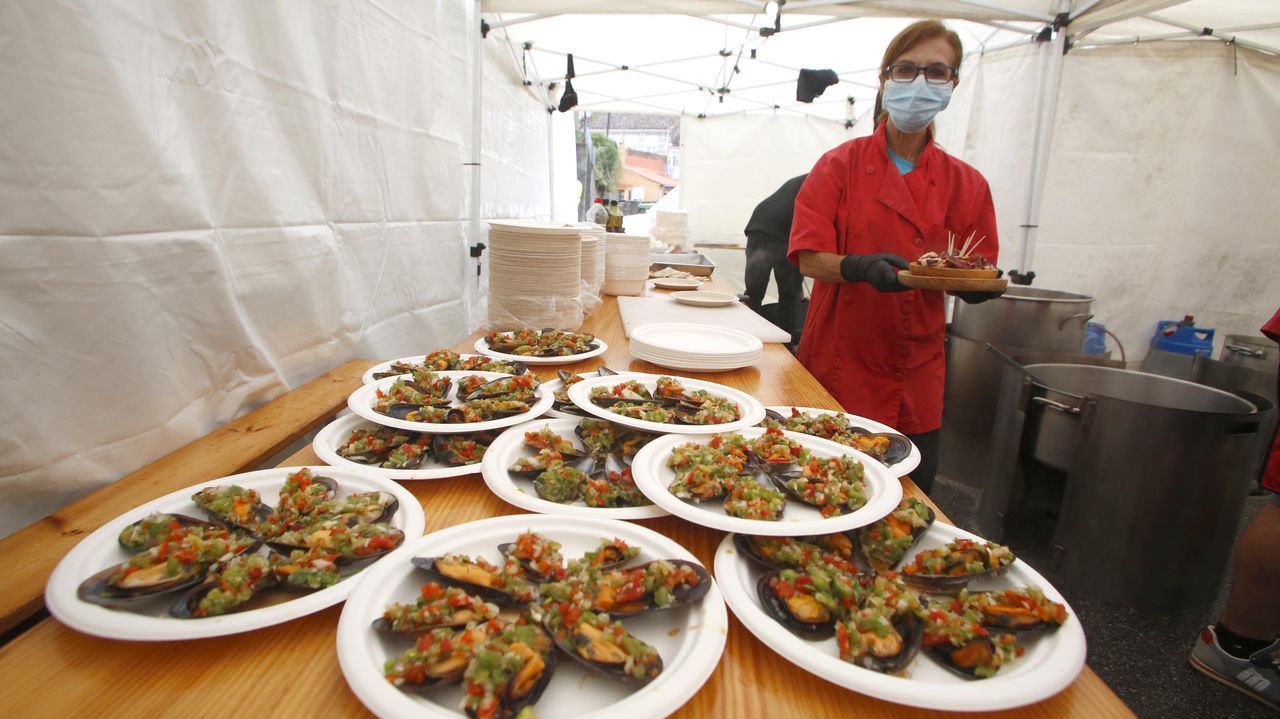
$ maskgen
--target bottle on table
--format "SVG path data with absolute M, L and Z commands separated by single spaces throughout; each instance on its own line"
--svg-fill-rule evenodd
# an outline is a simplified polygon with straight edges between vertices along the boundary
M 609 223 L 606 227 L 607 231 L 612 232 L 619 233 L 623 232 L 623 216 L 615 198 L 609 202 Z

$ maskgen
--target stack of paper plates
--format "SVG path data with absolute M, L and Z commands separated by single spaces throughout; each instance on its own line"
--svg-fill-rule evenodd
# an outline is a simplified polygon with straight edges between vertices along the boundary
M 581 256 L 583 247 L 580 227 L 540 221 L 490 221 L 488 261 L 489 265 L 489 318 L 491 326 L 577 329 L 583 320 Z
M 597 225 L 590 223 L 578 223 L 578 227 L 582 243 L 581 264 L 581 297 L 585 308 L 594 306 L 598 300 L 604 279 L 605 265 L 605 231 Z
M 605 235 L 606 251 L 604 292 L 608 294 L 623 294 L 630 295 L 639 294 L 643 289 L 648 276 L 649 264 L 649 239 L 647 235 L 635 235 L 615 233 Z
M 668 368 L 705 372 L 724 371 L 753 365 L 761 359 L 764 345 L 760 339 L 748 333 L 720 326 L 683 323 L 651 323 L 634 328 L 630 334 L 630 352 L 634 357 Z

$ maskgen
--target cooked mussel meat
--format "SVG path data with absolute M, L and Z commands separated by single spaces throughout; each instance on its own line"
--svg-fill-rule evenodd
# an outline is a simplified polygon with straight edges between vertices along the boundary
M 337 450 L 338 455 L 353 462 L 370 465 L 378 465 L 389 459 L 394 451 L 407 443 L 415 442 L 419 435 L 402 430 L 384 427 L 354 430 Z
M 384 413 L 393 418 L 411 422 L 434 424 L 447 423 L 450 410 L 448 406 L 405 403 L 395 403 L 388 406 Z
M 486 382 L 464 396 L 467 401 L 472 401 L 480 399 L 499 399 L 516 400 L 530 402 L 534 399 L 539 382 L 534 374 L 525 374 L 516 376 L 502 378 Z
M 280 586 L 289 589 L 308 591 L 323 589 L 338 583 L 342 579 L 337 555 L 322 547 L 304 550 L 298 549 L 290 551 L 287 556 L 272 552 L 271 557 L 273 570 Z
M 393 603 L 386 608 L 382 616 L 372 622 L 372 626 L 376 631 L 406 634 L 414 634 L 441 627 L 463 627 L 469 624 L 485 622 L 498 616 L 500 610 L 497 605 L 456 586 L 445 587 L 434 581 L 422 586 L 418 595 L 412 603 Z
M 836 616 L 834 611 L 815 596 L 812 579 L 806 574 L 788 569 L 766 573 L 757 580 L 757 595 L 765 612 L 772 618 L 794 633 L 805 638 L 817 640 L 834 636 Z
M 280 492 L 276 507 L 276 513 L 283 524 L 288 524 L 316 511 L 318 507 L 332 501 L 337 492 L 338 484 L 333 478 L 312 473 L 309 468 L 304 467 L 287 475 L 284 485 Z
M 836 623 L 835 632 L 841 658 L 845 661 L 882 673 L 892 673 L 902 670 L 918 653 L 922 636 L 922 623 L 914 613 L 896 613 L 874 609 L 855 612 L 849 619 Z
M 513 558 L 519 562 L 528 577 L 534 581 L 558 581 L 564 577 L 566 571 L 560 543 L 532 531 L 526 531 L 517 537 L 514 542 L 499 544 L 498 549 L 504 556 Z
M 876 571 L 889 571 L 895 567 L 928 531 L 935 519 L 935 513 L 925 503 L 913 497 L 907 497 L 902 500 L 896 509 L 883 519 L 856 531 L 858 559 Z
M 105 606 L 127 604 L 145 598 L 192 587 L 202 579 L 211 564 L 257 548 L 261 542 L 254 536 L 230 533 L 222 527 L 192 527 L 175 539 L 162 541 L 135 555 L 126 562 L 107 568 L 83 581 L 77 589 L 77 596 L 84 601 Z
M 123 549 L 133 552 L 143 551 L 163 542 L 179 539 L 183 533 L 194 527 L 214 528 L 219 526 L 203 520 L 180 514 L 162 513 L 154 513 L 125 527 L 118 536 L 118 542 Z
M 569 617 L 555 617 L 561 621 L 555 626 L 547 625 L 546 629 L 558 646 L 573 659 L 594 671 L 618 680 L 643 685 L 649 683 L 662 672 L 663 664 L 661 657 L 656 649 L 628 632 L 620 621 L 611 621 L 607 614 L 591 612 L 576 613 L 571 610 Z
M 692 604 L 700 601 L 710 588 L 711 578 L 703 566 L 684 560 L 655 560 L 639 567 L 611 570 L 594 577 L 587 591 L 591 598 L 593 610 L 623 617 Z
M 381 523 L 351 525 L 347 520 L 340 517 L 319 522 L 303 529 L 286 531 L 270 539 L 268 543 L 273 549 L 286 555 L 295 550 L 322 549 L 334 553 L 337 563 L 348 563 L 380 557 L 396 549 L 404 540 L 404 533 L 397 528 Z
M 513 557 L 506 557 L 501 568 L 481 558 L 458 554 L 450 554 L 436 557 L 414 557 L 411 563 L 431 576 L 449 584 L 463 588 L 469 593 L 504 606 L 521 606 L 537 598 L 537 586 L 529 582 L 524 570 L 519 561 Z
M 258 533 L 262 525 L 270 520 L 274 513 L 271 507 L 263 503 L 257 491 L 234 485 L 223 485 L 204 488 L 192 496 L 193 501 L 199 509 L 214 521 L 239 530 Z
M 808 451 L 796 441 L 788 437 L 779 429 L 769 428 L 759 437 L 746 440 L 747 450 L 754 466 L 767 474 L 773 474 L 794 469 L 797 464 L 808 460 Z
M 420 635 L 412 648 L 386 661 L 384 667 L 384 675 L 394 686 L 407 691 L 420 692 L 440 684 L 452 684 L 460 681 L 473 656 L 482 648 L 490 635 L 487 625 L 463 629 L 440 627 Z
M 581 495 L 587 476 L 582 470 L 561 461 L 553 461 L 548 464 L 547 468 L 537 475 L 533 482 L 535 491 L 538 497 L 551 502 L 560 503 L 569 503 L 574 501 Z
M 791 499 L 816 507 L 824 517 L 836 516 L 855 511 L 865 505 L 868 499 L 863 478 L 864 468 L 860 462 L 846 455 L 829 458 L 812 458 L 797 470 L 766 475 Z
M 555 668 L 557 659 L 555 645 L 541 628 L 531 624 L 517 623 L 506 627 L 490 637 L 481 649 L 477 652 L 464 673 L 464 709 L 469 717 L 483 717 L 495 719 L 514 719 L 526 707 L 535 703 L 548 685 Z
M 607 570 L 619 567 L 638 556 L 640 548 L 631 546 L 618 537 L 611 540 L 604 538 L 596 549 L 584 553 L 582 557 L 571 562 L 569 568 L 572 573 L 576 573 L 584 569 Z
M 979 543 L 972 540 L 961 538 L 944 546 L 919 552 L 902 570 L 902 578 L 909 586 L 920 591 L 934 593 L 956 593 L 971 581 L 979 577 L 998 576 L 1006 572 L 1015 559 L 1010 548 L 992 543 Z
M 481 461 L 487 448 L 487 443 L 481 441 L 474 436 L 437 434 L 432 437 L 432 449 L 437 460 L 443 463 L 455 466 L 474 464 Z
M 199 584 L 181 598 L 170 610 L 171 615 L 181 618 L 200 618 L 221 615 L 241 609 L 255 596 L 275 583 L 276 578 L 270 558 L 258 553 L 245 553 L 220 563 L 213 568 Z
M 1015 658 L 1017 653 L 1016 639 L 1012 633 L 989 633 L 981 624 L 981 618 L 973 609 L 961 607 L 961 611 L 956 611 L 950 606 L 932 602 L 922 614 L 924 625 L 922 643 L 928 650 L 929 654 L 945 667 L 967 678 L 988 678 L 995 675 L 1001 666 Z
M 1069 618 L 1065 605 L 1048 599 L 1040 588 L 1029 586 L 1022 589 L 996 590 L 971 594 L 962 591 L 957 600 L 962 606 L 979 614 L 984 627 L 1007 631 L 1026 632 L 1057 629 Z

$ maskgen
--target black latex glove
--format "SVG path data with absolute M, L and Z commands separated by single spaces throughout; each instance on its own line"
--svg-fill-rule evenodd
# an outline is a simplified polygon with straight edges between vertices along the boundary
M 898 280 L 895 268 L 906 270 L 909 266 L 907 259 L 892 253 L 876 253 L 865 255 L 847 255 L 842 258 L 840 269 L 841 275 L 848 283 L 865 282 L 880 292 L 901 292 L 909 289 Z
M 977 304 L 992 299 L 996 298 L 1004 294 L 1004 290 L 989 292 L 951 292 L 950 294 L 957 297 L 968 304 Z M 997 279 L 1003 276 L 1003 270 L 998 270 Z

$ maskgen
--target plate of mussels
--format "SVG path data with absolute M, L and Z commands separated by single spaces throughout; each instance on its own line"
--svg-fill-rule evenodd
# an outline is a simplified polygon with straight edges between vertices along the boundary
M 491 445 L 482 462 L 482 473 L 487 485 L 499 498 L 520 508 L 545 514 L 616 519 L 642 519 L 668 515 L 667 511 L 653 504 L 636 486 L 631 474 L 631 464 L 638 451 L 655 436 L 627 429 L 596 418 L 576 419 L 539 419 L 508 429 Z
M 312 441 L 312 447 L 322 461 L 332 466 L 371 471 L 390 480 L 425 480 L 467 475 L 476 472 L 487 448 L 498 435 L 498 431 L 478 432 L 459 434 L 427 434 L 381 426 L 354 414 L 346 414 L 322 428 Z
M 768 537 L 731 534 L 718 546 L 714 571 L 730 608 L 750 632 L 787 660 L 829 682 L 880 699 L 923 708 L 956 711 L 989 711 L 1014 708 L 1046 699 L 1072 683 L 1084 666 L 1086 645 L 1082 626 L 1059 592 L 1009 550 L 934 519 L 932 511 L 920 501 L 909 497 L 883 520 L 853 532 L 812 536 Z
M 346 602 L 338 627 L 338 656 L 346 681 L 365 706 L 380 717 L 516 716 L 531 710 L 539 716 L 609 717 L 662 716 L 672 713 L 696 693 L 713 673 L 723 653 L 728 628 L 726 608 L 716 584 L 692 554 L 671 539 L 632 523 L 599 519 L 566 520 L 549 515 L 515 515 L 471 522 L 439 531 L 408 544 L 408 552 L 375 567 Z
M 521 362 L 530 365 L 548 365 L 572 363 L 601 355 L 608 350 L 608 344 L 590 334 L 570 332 L 552 329 L 534 330 L 525 329 L 505 332 L 492 331 L 476 340 L 474 347 L 477 352 L 496 359 Z
M 489 372 L 457 371 L 427 372 L 423 371 L 407 376 L 388 377 L 360 387 L 349 396 L 348 405 L 355 414 L 379 425 L 418 432 L 452 434 L 486 431 L 503 428 L 540 416 L 553 404 L 553 394 L 541 388 L 538 378 L 531 373 L 517 375 Z
M 756 425 L 766 417 L 763 404 L 746 392 L 720 384 L 687 378 L 639 373 L 620 373 L 581 380 L 568 387 L 567 396 L 577 408 L 594 416 L 635 429 L 656 433 L 678 432 L 692 434 L 708 434 L 735 430 Z
M 362 378 L 363 384 L 369 384 L 381 379 L 422 371 L 481 371 L 505 373 L 515 375 L 527 373 L 527 367 L 521 361 L 498 360 L 484 355 L 472 354 L 460 354 L 449 349 L 440 349 L 424 355 L 416 355 L 379 363 L 365 372 Z
M 557 378 L 543 383 L 547 390 L 553 394 L 555 399 L 551 408 L 545 415 L 554 418 L 576 418 L 593 416 L 574 405 L 568 396 L 568 390 L 575 384 L 584 380 L 598 377 L 615 376 L 619 373 L 602 364 L 594 371 L 575 374 L 562 370 L 557 370 Z
M 406 539 L 421 536 L 425 517 L 418 499 L 397 484 L 365 472 L 320 466 L 276 468 L 225 477 L 177 491 L 118 516 L 83 539 L 58 563 L 45 589 L 45 603 L 52 615 L 67 626 L 88 634 L 114 639 L 152 641 L 195 639 L 233 634 L 285 622 L 341 602 L 355 587 L 354 577 L 385 557 L 396 554 Z
M 901 483 L 884 467 L 854 449 L 812 436 L 769 428 L 750 428 L 710 436 L 673 434 L 661 436 L 646 445 L 633 460 L 635 485 L 658 506 L 695 524 L 726 531 L 775 536 L 805 533 L 827 533 L 849 530 L 875 522 L 890 512 L 902 498 Z

